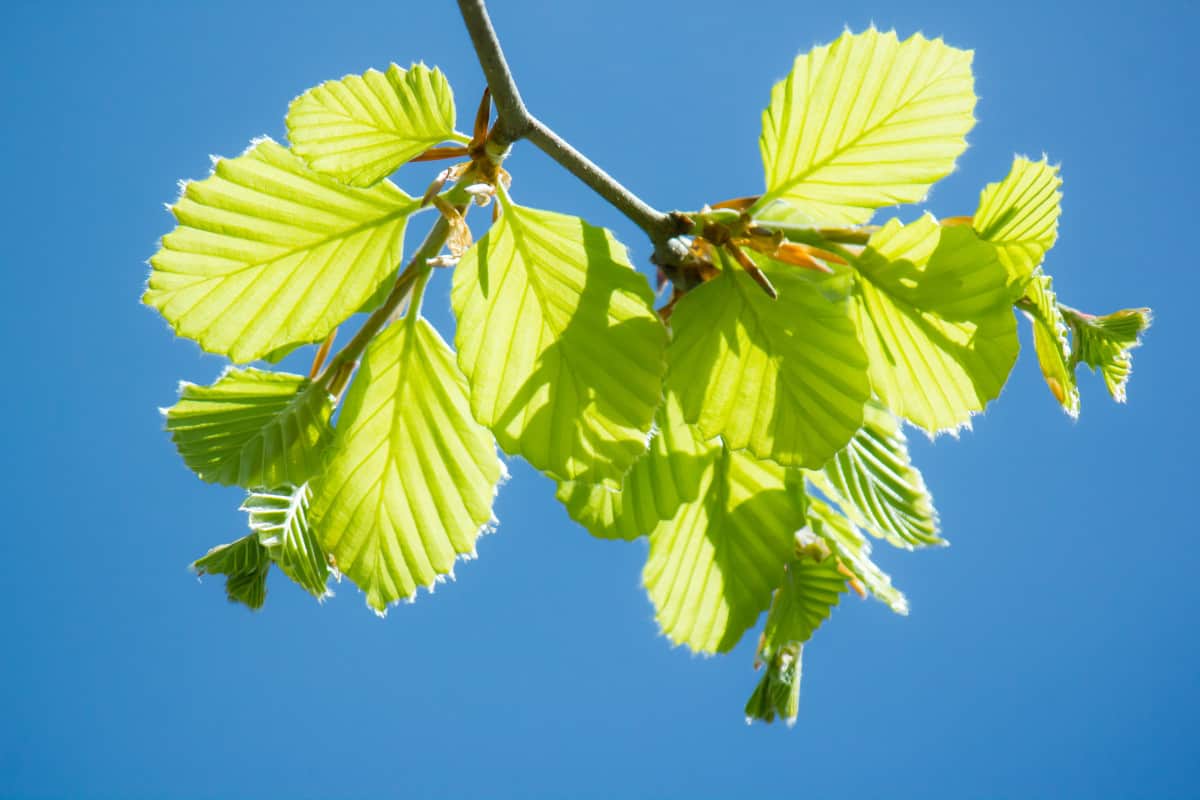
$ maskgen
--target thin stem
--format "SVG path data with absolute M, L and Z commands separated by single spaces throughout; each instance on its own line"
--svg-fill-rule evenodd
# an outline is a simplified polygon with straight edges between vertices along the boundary
M 392 290 L 384 301 L 367 319 L 355 335 L 330 362 L 317 381 L 336 397 L 340 396 L 367 346 L 387 323 L 391 317 L 409 297 L 414 287 L 431 269 L 427 262 L 441 251 L 450 232 L 450 225 L 446 217 L 440 215 L 405 268 L 398 276 Z
M 504 148 L 523 138 L 528 139 L 607 201 L 645 232 L 655 247 L 655 262 L 665 266 L 679 265 L 688 258 L 688 246 L 678 238 L 686 229 L 679 216 L 662 212 L 653 208 L 560 137 L 528 111 L 522 99 L 488 14 L 485 0 L 458 0 L 460 11 L 495 102 L 499 119 L 493 137 L 496 144 Z

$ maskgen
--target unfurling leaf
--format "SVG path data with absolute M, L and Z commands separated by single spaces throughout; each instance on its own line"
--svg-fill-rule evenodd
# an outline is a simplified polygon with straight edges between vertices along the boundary
M 452 92 L 443 74 L 437 69 L 430 70 L 422 63 L 405 70 L 392 63 L 384 74 L 372 68 L 361 76 L 349 75 L 340 80 L 329 81 L 306 92 L 291 102 L 286 119 L 289 139 L 295 152 L 315 170 L 328 174 L 347 184 L 362 187 L 373 185 L 406 162 L 441 142 L 455 139 L 455 108 Z
M 206 481 L 249 488 L 259 488 L 302 484 L 320 471 L 322 453 L 333 435 L 329 424 L 332 402 L 324 388 L 313 386 L 303 376 L 245 368 L 230 368 L 211 387 L 182 383 L 178 403 L 165 411 L 166 425 L 186 465 Z
M 1084 363 L 1100 372 L 1111 395 L 1118 403 L 1126 400 L 1126 385 L 1132 370 L 1131 350 L 1141 345 L 1141 333 L 1149 327 L 1152 321 L 1152 314 L 1148 308 L 1126 309 L 1102 316 L 1096 316 L 1063 306 L 1061 310 L 1073 333 L 1072 364 Z
M 836 502 L 849 519 L 872 534 L 898 547 L 905 548 L 945 544 L 938 534 L 938 518 L 929 492 L 920 473 L 911 463 L 904 434 L 896 417 L 875 400 L 867 405 L 863 427 L 856 433 L 847 446 L 825 465 L 822 471 L 809 474 L 809 479 L 830 499 Z
M 330 572 L 327 555 L 316 538 L 308 520 L 308 508 L 311 495 L 308 484 L 295 487 L 289 486 L 268 490 L 251 491 L 241 507 L 249 515 L 249 527 L 255 532 L 271 558 L 288 577 L 320 600 L 328 595 L 327 582 Z
M 960 226 L 944 228 L 928 215 L 906 226 L 893 219 L 871 236 L 867 248 L 856 261 L 858 322 L 868 355 L 872 388 L 889 409 L 931 433 L 957 429 L 999 395 L 1016 360 L 1019 344 L 1004 269 L 997 258 L 994 246 L 979 239 L 971 228 Z
M 474 554 L 477 536 L 493 521 L 492 502 L 504 468 L 497 457 L 493 437 L 469 415 L 466 380 L 455 363 L 454 354 L 425 320 L 412 316 L 392 324 L 369 345 L 362 366 L 345 399 L 326 470 L 315 480 L 311 516 L 321 544 L 333 555 L 337 568 L 365 592 L 368 605 L 382 614 L 390 603 L 413 596 L 418 586 L 432 587 L 436 580 L 451 573 L 457 556 Z
M 764 115 L 760 143 L 766 174 L 766 192 L 754 206 L 760 210 L 781 199 L 792 209 L 791 219 L 811 225 L 841 226 L 866 223 L 878 207 L 921 201 L 932 184 L 952 171 L 955 160 L 966 147 L 965 135 L 974 125 L 975 99 L 971 69 L 972 54 L 917 35 L 900 43 L 894 32 L 882 33 L 873 29 L 859 34 L 846 33 L 830 45 L 817 48 L 797 58 L 789 76 L 775 86 Z
M 869 542 L 853 524 L 824 502 L 816 498 L 810 498 L 807 518 L 809 530 L 827 543 L 837 559 L 871 594 L 886 604 L 896 613 L 908 614 L 908 604 L 903 594 L 892 586 L 890 578 L 870 559 L 871 547 Z
M 350 188 L 308 168 L 301 160 L 271 140 L 261 140 L 239 158 L 217 160 L 210 178 L 187 183 L 179 200 L 171 209 L 180 226 L 163 238 L 161 248 L 150 260 L 152 268 L 143 302 L 158 309 L 180 335 L 197 341 L 202 348 L 244 364 L 290 346 L 320 341 L 368 300 L 400 261 L 406 218 L 419 204 L 388 182 L 366 190 Z
M 646 280 L 630 267 L 624 247 L 607 231 L 570 216 L 521 207 L 505 200 L 499 221 L 464 254 L 454 273 L 452 304 L 459 320 L 456 338 L 460 364 L 471 385 L 471 407 L 476 419 L 493 431 L 505 452 L 521 455 L 554 478 L 619 487 L 621 476 L 643 451 L 660 397 L 667 332 L 652 308 L 653 295 Z
M 271 562 L 267 548 L 261 544 L 255 532 L 231 543 L 217 546 L 191 565 L 198 575 L 215 574 L 226 575 L 226 595 L 231 602 L 240 602 L 252 609 L 260 609 L 265 601 L 266 591 L 266 581 Z
M 797 718 L 802 670 L 803 645 L 796 642 L 789 642 L 777 648 L 765 657 L 765 665 L 762 676 L 744 709 L 746 721 L 758 720 L 771 723 L 778 717 L 791 726 Z
M 668 387 L 679 394 L 686 419 L 695 424 L 707 439 L 720 435 L 732 449 L 746 448 L 755 456 L 789 466 L 819 467 L 846 444 L 862 422 L 863 408 L 870 395 L 866 358 L 845 296 L 831 298 L 825 279 L 763 258 L 762 266 L 779 290 L 779 299 L 771 300 L 738 266 L 726 264 L 722 275 L 687 293 L 677 304 L 672 317 L 673 338 L 669 348 Z
M 1056 399 L 1072 418 L 1079 416 L 1080 396 L 1075 373 L 1075 364 L 1072 360 L 1067 324 L 1052 288 L 1052 278 L 1040 272 L 1036 272 L 1025 283 L 1024 293 L 1026 313 L 1032 323 L 1035 351 L 1043 377 Z
M 979 205 L 973 220 L 973 226 L 981 238 L 994 244 L 1001 262 L 1007 271 L 1009 284 L 1017 295 L 1056 241 L 1061 198 L 1059 168 L 1048 164 L 1045 158 L 1036 163 L 1018 155 L 1014 160 L 1010 173 L 1002 182 L 990 184 L 982 191 Z

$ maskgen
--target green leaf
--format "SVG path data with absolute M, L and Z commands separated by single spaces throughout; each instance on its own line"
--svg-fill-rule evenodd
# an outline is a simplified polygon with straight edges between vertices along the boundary
M 460 364 L 471 385 L 471 405 L 475 418 L 493 430 L 503 450 L 520 455 L 555 479 L 603 483 L 615 489 L 627 468 L 646 448 L 647 435 L 661 398 L 666 331 L 652 308 L 653 295 L 646 280 L 630 267 L 624 247 L 606 230 L 590 226 L 579 218 L 516 206 L 503 198 L 503 213 L 487 234 L 465 253 L 455 270 L 451 300 L 459 321 L 456 337 Z
M 351 185 L 362 187 L 373 185 L 409 160 L 441 142 L 461 139 L 455 133 L 455 106 L 450 86 L 441 71 L 417 63 L 407 71 L 392 63 L 384 74 L 372 68 L 362 75 L 347 75 L 341 80 L 332 80 L 311 89 L 292 101 L 285 120 L 292 149 L 314 169 Z
M 892 586 L 890 578 L 870 559 L 871 547 L 869 542 L 852 523 L 818 498 L 810 498 L 808 508 L 808 533 L 817 536 L 826 543 L 844 566 L 851 571 L 866 590 L 886 604 L 896 613 L 908 614 L 908 604 L 903 594 Z
M 1067 324 L 1052 288 L 1052 279 L 1039 271 L 1034 273 L 1024 284 L 1024 300 L 1022 306 L 1032 325 L 1034 345 L 1040 368 L 1047 385 L 1065 411 L 1073 418 L 1078 417 L 1080 406 L 1080 395 L 1075 374 L 1075 364 L 1072 360 Z
M 230 602 L 240 602 L 252 609 L 260 609 L 265 601 L 267 575 L 272 563 L 266 547 L 261 544 L 257 535 L 253 533 L 231 543 L 217 546 L 192 564 L 192 568 L 198 575 L 217 574 L 226 575 L 226 593 Z
M 1149 308 L 1126 309 L 1102 316 L 1091 315 L 1065 306 L 1060 307 L 1073 332 L 1072 364 L 1084 363 L 1100 372 L 1111 395 L 1118 402 L 1126 402 L 1126 385 L 1133 369 L 1131 350 L 1141 345 L 1141 333 L 1151 325 L 1152 314 Z
M 906 438 L 896 417 L 875 401 L 867 405 L 863 426 L 846 447 L 827 463 L 821 472 L 809 474 L 809 479 L 830 499 L 836 502 L 849 519 L 872 534 L 904 549 L 922 546 L 947 544 L 938 534 L 938 518 L 929 492 L 919 471 L 913 466 L 908 452 Z
M 272 559 L 287 576 L 320 600 L 330 595 L 326 585 L 330 571 L 327 556 L 317 539 L 309 523 L 308 512 L 311 493 L 307 483 L 297 487 L 288 486 L 267 490 L 251 491 L 240 508 L 249 515 L 249 526 Z
M 893 219 L 871 236 L 866 250 L 856 259 L 858 323 L 869 359 L 872 388 L 888 408 L 929 432 L 951 431 L 969 423 L 971 415 L 999 396 L 1020 348 L 1004 269 L 997 258 L 995 248 L 964 226 L 942 227 L 928 215 L 906 226 Z
M 738 266 L 727 264 L 722 274 L 682 296 L 672 315 L 673 338 L 668 349 L 668 387 L 679 394 L 686 419 L 696 425 L 707 439 L 720 434 L 731 449 L 747 449 L 758 458 L 773 460 L 783 465 L 819 467 L 843 447 L 862 423 L 863 407 L 870 395 L 866 358 L 845 298 L 830 299 L 820 284 L 801 276 L 799 269 L 764 261 L 762 267 L 780 294 L 774 301 Z
M 206 481 L 249 488 L 302 484 L 321 470 L 321 455 L 333 435 L 328 421 L 332 412 L 331 398 L 325 390 L 312 386 L 304 376 L 245 368 L 230 368 L 211 386 L 181 383 L 179 402 L 165 411 L 166 425 L 185 464 Z
M 1056 242 L 1062 183 L 1058 167 L 1049 165 L 1045 158 L 1037 162 L 1018 156 L 1014 160 L 1010 173 L 1002 182 L 989 184 L 982 192 L 979 205 L 974 217 L 973 226 L 981 238 L 991 242 L 996 246 L 1000 260 L 1007 272 L 1010 285 L 1020 289 Z
M 570 516 L 598 538 L 631 540 L 650 533 L 660 521 L 672 518 L 680 506 L 697 498 L 704 471 L 711 460 L 709 454 L 712 448 L 697 437 L 694 431 L 685 421 L 676 395 L 669 392 L 659 413 L 658 430 L 645 454 L 637 460 L 626 475 L 619 491 L 600 485 L 577 481 L 560 482 L 556 496 L 565 506 Z
M 776 649 L 769 657 L 761 678 L 744 709 L 747 723 L 757 719 L 771 724 L 778 715 L 790 726 L 794 725 L 798 713 L 799 695 L 802 673 L 802 661 L 803 645 L 792 641 Z
M 775 86 L 764 115 L 760 143 L 766 174 L 766 192 L 754 208 L 760 211 L 776 200 L 786 201 L 808 224 L 849 225 L 865 223 L 877 207 L 920 201 L 933 183 L 950 172 L 966 146 L 965 135 L 972 127 L 975 102 L 971 69 L 972 53 L 947 46 L 939 39 L 930 41 L 918 34 L 900 43 L 894 32 L 881 33 L 873 29 L 859 34 L 846 33 L 834 42 L 798 57 L 789 76 Z
M 353 189 L 308 168 L 304 162 L 273 141 L 264 138 L 238 158 L 217 160 L 210 178 L 185 184 L 181 198 L 171 209 L 180 226 L 163 238 L 161 248 L 151 259 L 152 270 L 143 302 L 159 310 L 179 335 L 197 341 L 203 349 L 246 363 L 288 346 L 319 341 L 367 301 L 400 261 L 406 219 L 420 204 L 388 182 L 367 190 Z
M 369 345 L 359 373 L 345 398 L 327 468 L 315 482 L 311 516 L 322 545 L 333 555 L 335 566 L 365 592 L 368 605 L 382 615 L 390 603 L 414 596 L 418 585 L 432 587 L 441 576 L 451 574 L 456 556 L 474 554 L 477 537 L 493 521 L 492 502 L 503 471 L 491 435 L 470 416 L 466 380 L 455 363 L 453 353 L 426 321 L 413 315 L 391 325 Z
M 793 555 L 795 530 L 804 524 L 804 498 L 801 473 L 713 442 L 703 468 L 696 500 L 682 504 L 671 519 L 660 522 L 650 535 L 649 557 L 642 578 L 655 606 L 660 627 L 672 642 L 687 644 L 693 651 L 708 653 L 729 651 L 770 603 L 772 594 L 783 578 L 784 566 Z
M 764 628 L 764 650 L 771 653 L 790 642 L 805 643 L 825 620 L 829 618 L 832 608 L 839 603 L 840 594 L 846 591 L 846 577 L 838 570 L 837 559 L 831 557 L 820 561 L 809 558 L 798 558 L 788 564 L 783 581 L 777 590 Z
M 790 725 L 794 724 L 798 712 L 803 646 L 839 602 L 840 594 L 846 591 L 846 578 L 838 570 L 836 558 L 828 557 L 819 562 L 802 556 L 788 564 L 783 582 L 776 591 L 765 626 L 760 653 L 766 665 L 763 676 L 745 708 L 747 721 L 755 719 L 771 722 L 778 716 Z

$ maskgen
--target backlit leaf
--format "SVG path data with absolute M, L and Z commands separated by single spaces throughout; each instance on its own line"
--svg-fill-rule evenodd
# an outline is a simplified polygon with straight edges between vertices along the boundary
M 808 224 L 849 225 L 865 223 L 879 207 L 922 200 L 933 183 L 950 172 L 966 145 L 965 136 L 974 124 L 975 99 L 971 69 L 972 54 L 918 34 L 900 43 L 893 31 L 884 33 L 872 29 L 859 34 L 846 33 L 834 42 L 798 57 L 789 76 L 775 86 L 764 115 L 760 144 L 766 172 L 766 192 L 755 207 L 762 210 L 775 200 L 786 201 Z
M 1072 360 L 1074 364 L 1081 362 L 1100 372 L 1111 395 L 1118 402 L 1126 402 L 1126 385 L 1133 369 L 1131 350 L 1141 345 L 1141 333 L 1149 327 L 1153 316 L 1148 308 L 1126 309 L 1102 316 L 1096 316 L 1063 306 L 1061 310 L 1073 333 L 1073 345 Z
M 705 459 L 696 500 L 682 504 L 671 519 L 660 522 L 650 535 L 649 557 L 642 578 L 656 609 L 659 626 L 672 642 L 686 644 L 696 652 L 712 653 L 730 650 L 770 603 L 773 591 L 783 578 L 784 567 L 794 552 L 794 532 L 805 523 L 802 474 L 713 442 Z
M 255 488 L 302 484 L 320 470 L 321 455 L 333 434 L 328 422 L 333 408 L 328 392 L 311 386 L 303 376 L 245 368 L 230 368 L 211 387 L 182 383 L 179 402 L 165 411 L 166 425 L 186 465 L 206 481 Z
M 968 226 L 942 227 L 928 215 L 906 226 L 893 219 L 871 236 L 868 247 L 856 261 L 858 322 L 868 356 L 872 388 L 889 409 L 931 433 L 959 428 L 1000 394 L 1020 349 L 1004 271 L 991 244 L 981 241 Z
M 993 243 L 1008 274 L 1009 283 L 1019 291 L 1056 241 L 1058 220 L 1060 215 L 1061 181 L 1058 167 L 1049 165 L 1045 158 L 1036 163 L 1018 155 L 1014 160 L 1010 173 L 1002 182 L 989 184 L 982 192 L 979 206 L 974 217 L 973 226 L 981 238 Z
M 524 456 L 531 464 L 557 480 L 576 480 L 618 488 L 621 476 L 646 447 L 647 435 L 661 398 L 666 331 L 653 310 L 653 296 L 647 281 L 630 267 L 624 247 L 607 231 L 587 224 L 577 217 L 526 208 L 505 201 L 501 216 L 484 237 L 465 253 L 454 272 L 452 303 L 459 322 L 456 337 L 460 365 L 470 381 L 473 416 L 493 431 L 504 451 Z
M 1037 272 L 1024 283 L 1024 297 L 1028 303 L 1026 313 L 1032 324 L 1035 350 L 1043 377 L 1058 402 L 1071 417 L 1077 417 L 1080 409 L 1080 395 L 1075 374 L 1075 365 L 1071 357 L 1071 347 L 1068 337 L 1068 326 L 1052 289 L 1052 279 L 1047 275 Z
M 778 290 L 779 297 L 773 301 L 738 265 L 728 265 L 721 275 L 688 292 L 677 304 L 671 319 L 673 336 L 669 349 L 668 387 L 679 394 L 686 419 L 695 424 L 708 439 L 720 434 L 729 446 L 784 465 L 819 467 L 847 443 L 861 424 L 864 405 L 870 394 L 866 360 L 846 298 L 830 298 L 820 283 L 801 276 L 797 268 L 763 261 L 763 269 Z
M 328 81 L 302 94 L 291 103 L 286 120 L 291 148 L 315 170 L 334 176 L 342 182 L 361 187 L 373 185 L 412 158 L 440 143 L 455 138 L 455 107 L 452 92 L 446 78 L 439 70 L 416 64 L 406 71 L 392 63 L 385 73 L 372 69 L 361 75 L 347 75 L 343 79 Z
M 826 542 L 840 563 L 852 573 L 867 591 L 886 604 L 896 613 L 908 614 L 908 604 L 903 594 L 892 586 L 890 578 L 870 558 L 871 548 L 870 543 L 852 523 L 818 498 L 810 498 L 807 517 L 809 531 Z
M 457 556 L 474 554 L 476 540 L 485 527 L 493 523 L 492 502 L 503 468 L 496 455 L 494 440 L 470 415 L 466 381 L 455 362 L 453 353 L 424 319 L 407 317 L 389 327 L 370 344 L 341 412 L 328 465 L 315 483 L 311 515 L 321 543 L 333 556 L 337 569 L 355 582 L 366 594 L 367 603 L 381 615 L 391 603 L 414 596 L 418 586 L 432 587 L 440 577 L 451 573 Z
M 236 362 L 249 362 L 292 345 L 319 341 L 366 302 L 400 262 L 406 218 L 419 204 L 388 182 L 367 190 L 353 189 L 312 170 L 286 149 L 269 139 L 260 141 L 239 158 L 217 160 L 210 178 L 187 183 L 172 211 L 180 225 L 162 240 L 161 248 L 150 260 L 152 268 L 143 302 L 158 309 L 180 335 L 197 341 L 206 351 L 227 356 Z
M 308 484 L 297 487 L 288 486 L 269 490 L 251 491 L 240 508 L 249 515 L 249 527 L 255 532 L 271 558 L 288 577 L 319 599 L 328 596 L 327 582 L 330 572 L 327 557 L 309 523 L 308 510 L 311 494 Z
M 626 474 L 619 491 L 604 486 L 577 481 L 560 482 L 556 496 L 565 506 L 570 516 L 598 538 L 630 540 L 650 533 L 660 521 L 672 518 L 682 504 L 696 499 L 712 447 L 698 439 L 693 429 L 684 421 L 677 397 L 669 392 L 659 413 L 658 429 L 647 450 Z
M 822 471 L 809 474 L 809 479 L 855 523 L 874 535 L 904 549 L 922 546 L 945 544 L 938 534 L 938 518 L 929 492 L 920 473 L 911 463 L 905 437 L 897 418 L 873 400 L 867 407 L 863 426 L 844 449 L 826 464 Z

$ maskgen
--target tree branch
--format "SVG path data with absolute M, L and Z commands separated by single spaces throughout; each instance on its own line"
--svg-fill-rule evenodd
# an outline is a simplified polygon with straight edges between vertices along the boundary
M 496 105 L 499 119 L 493 137 L 495 143 L 504 148 L 525 137 L 606 200 L 647 234 L 655 248 L 654 261 L 662 266 L 675 266 L 683 263 L 688 257 L 688 246 L 678 238 L 688 228 L 678 215 L 665 213 L 653 208 L 556 134 L 528 111 L 521 97 L 487 12 L 485 0 L 458 0 L 460 11 Z

